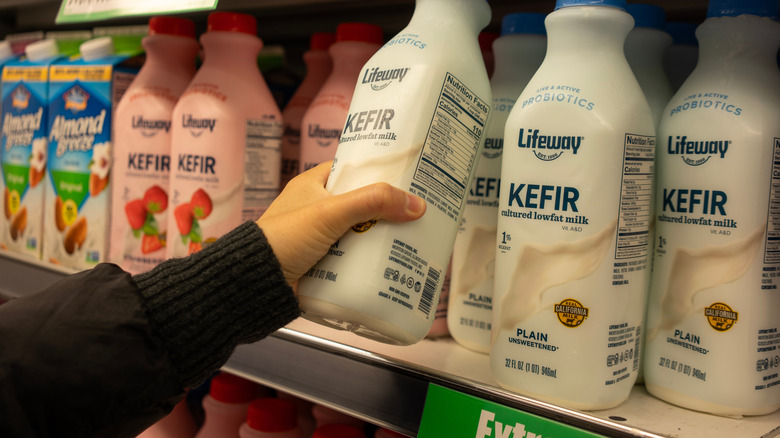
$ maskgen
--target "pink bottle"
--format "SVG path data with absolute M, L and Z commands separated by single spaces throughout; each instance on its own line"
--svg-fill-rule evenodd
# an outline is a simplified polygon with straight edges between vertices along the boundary
M 287 182 L 299 173 L 300 144 L 301 128 L 302 119 L 306 111 L 330 74 L 333 64 L 328 50 L 336 38 L 334 33 L 321 32 L 313 34 L 310 38 L 310 49 L 302 55 L 307 70 L 306 75 L 282 112 L 284 127 L 282 141 L 282 151 L 281 188 L 283 189 Z
M 311 436 L 315 428 L 315 421 L 312 412 L 313 403 L 309 401 L 291 394 L 277 390 L 276 393 L 278 398 L 284 399 L 292 402 L 296 406 L 297 414 L 297 420 L 298 426 L 301 431 L 302 436 L 307 437 Z
M 365 438 L 365 434 L 362 429 L 346 424 L 333 423 L 316 428 L 311 438 Z
M 170 171 L 171 121 L 174 106 L 196 72 L 195 58 L 199 49 L 193 22 L 186 19 L 160 16 L 149 19 L 149 34 L 141 41 L 146 52 L 146 62 L 116 107 L 113 124 L 114 158 L 111 173 L 113 178 L 109 254 L 110 260 L 133 274 L 147 271 L 165 259 L 169 175 Z
M 239 433 L 239 438 L 304 438 L 300 430 L 297 425 L 297 413 L 295 405 L 288 400 L 277 398 L 266 397 L 255 399 L 249 406 L 245 422 L 240 426 Z
M 208 16 L 208 31 L 201 38 L 205 58 L 203 64 L 179 100 L 173 112 L 170 193 L 167 256 L 180 257 L 197 251 L 247 220 L 256 220 L 278 194 L 280 181 L 282 120 L 280 111 L 255 61 L 263 43 L 256 35 L 256 20 L 250 15 L 216 11 Z
M 492 32 L 484 31 L 479 34 L 478 37 L 479 44 L 483 57 L 488 75 L 489 79 L 492 75 L 495 67 L 495 59 L 493 49 L 493 42 L 501 35 L 497 32 Z
M 247 412 L 251 401 L 261 396 L 269 395 L 270 391 L 262 393 L 265 388 L 253 382 L 228 373 L 221 373 L 212 378 L 208 395 L 204 398 L 202 403 L 205 413 L 205 421 L 195 438 L 238 438 L 240 427 L 247 417 Z
M 188 408 L 186 399 L 182 399 L 169 414 L 148 428 L 135 438 L 193 438 L 198 430 L 194 420 Z
M 342 23 L 337 27 L 336 40 L 329 50 L 333 60 L 333 70 L 328 78 L 304 115 L 301 126 L 300 173 L 321 163 L 334 158 L 356 83 L 360 78 L 362 67 L 368 60 L 382 45 L 382 30 L 378 26 L 362 23 Z

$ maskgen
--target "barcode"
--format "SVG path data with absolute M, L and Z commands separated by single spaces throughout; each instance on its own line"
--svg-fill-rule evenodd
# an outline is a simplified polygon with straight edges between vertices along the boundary
M 641 334 L 642 329 L 641 325 L 638 325 L 635 334 L 635 344 L 634 351 L 635 351 L 633 363 L 633 371 L 637 371 L 639 367 L 640 361 Z
M 430 315 L 433 301 L 438 285 L 441 273 L 442 272 L 433 268 L 429 268 L 428 274 L 425 283 L 420 301 L 417 309 L 423 312 L 426 316 Z

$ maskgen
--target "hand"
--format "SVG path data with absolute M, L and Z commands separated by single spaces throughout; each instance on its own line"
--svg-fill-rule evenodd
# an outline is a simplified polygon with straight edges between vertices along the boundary
M 334 197 L 324 188 L 331 166 L 330 160 L 293 178 L 268 209 L 256 222 L 263 230 L 267 239 L 280 263 L 286 280 L 295 290 L 300 277 L 325 255 L 332 244 L 357 223 L 381 219 L 397 222 L 405 222 L 420 218 L 426 210 L 425 200 L 385 183 L 375 183 Z

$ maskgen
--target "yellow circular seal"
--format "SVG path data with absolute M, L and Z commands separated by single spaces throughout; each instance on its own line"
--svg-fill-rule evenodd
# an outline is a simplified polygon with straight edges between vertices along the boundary
M 377 221 L 375 220 L 370 220 L 370 221 L 359 223 L 353 226 L 352 225 L 352 230 L 356 232 L 357 233 L 363 233 L 369 230 Z
M 738 312 L 734 311 L 731 307 L 724 303 L 717 302 L 704 309 L 704 314 L 708 321 L 711 327 L 717 331 L 727 331 L 738 321 Z
M 558 320 L 565 326 L 571 328 L 578 327 L 588 317 L 589 309 L 583 306 L 581 303 L 574 299 L 566 299 L 554 306 L 554 311 L 557 315 Z

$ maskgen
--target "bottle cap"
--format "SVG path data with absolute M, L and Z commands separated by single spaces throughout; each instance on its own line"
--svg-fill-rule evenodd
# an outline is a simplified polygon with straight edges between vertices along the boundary
M 618 8 L 625 9 L 626 5 L 626 0 L 557 0 L 556 3 L 555 10 L 562 8 L 574 6 L 605 6 Z
M 207 24 L 207 31 L 217 31 L 236 32 L 250 34 L 256 36 L 257 32 L 257 24 L 256 20 L 253 16 L 246 14 L 227 12 L 214 12 L 208 15 Z
M 44 39 L 27 45 L 25 48 L 25 54 L 30 61 L 38 61 L 57 56 L 59 55 L 59 50 L 56 41 L 52 39 Z
M 14 55 L 10 42 L 3 40 L 4 41 L 0 41 L 0 62 L 4 61 L 13 57 Z
M 762 17 L 768 17 L 777 20 L 780 6 L 776 0 L 710 0 L 707 12 L 707 17 L 735 17 L 741 15 L 754 15 Z
M 626 4 L 626 11 L 634 17 L 635 27 L 655 28 L 654 29 L 664 30 L 666 18 L 664 9 L 658 6 L 650 4 L 632 4 Z
M 226 403 L 248 403 L 257 397 L 259 385 L 253 382 L 237 376 L 227 373 L 220 373 L 211 379 L 209 394 L 215 400 Z
M 267 432 L 278 432 L 287 431 L 293 429 L 297 426 L 297 411 L 294 404 L 287 400 L 269 397 L 256 399 L 251 402 L 248 409 L 246 422 L 249 427 L 255 430 Z
M 195 38 L 195 29 L 194 22 L 191 20 L 182 18 L 165 16 L 156 16 L 150 18 L 149 22 L 148 31 L 149 35 L 161 34 L 185 37 L 190 38 Z
M 93 39 L 85 42 L 80 45 L 79 50 L 82 58 L 86 61 L 91 61 L 102 58 L 108 57 L 114 53 L 114 45 L 111 37 L 106 36 Z
M 492 45 L 495 40 L 500 36 L 499 33 L 495 32 L 484 31 L 479 33 L 478 38 L 479 45 L 481 51 L 486 52 L 484 51 L 492 52 Z
M 673 37 L 674 44 L 681 45 L 685 45 L 698 46 L 698 40 L 696 39 L 695 32 L 698 26 L 698 24 L 686 22 L 667 22 L 665 27 L 667 32 Z
M 375 25 L 364 23 L 342 23 L 337 26 L 336 37 L 336 42 L 351 41 L 358 41 L 379 44 L 383 44 L 383 36 L 381 27 Z
M 332 423 L 318 427 L 313 433 L 312 438 L 365 438 L 364 432 L 356 427 L 344 424 Z
M 502 22 L 501 35 L 503 36 L 513 34 L 538 34 L 545 35 L 546 31 L 544 21 L 547 15 L 539 13 L 512 13 L 504 16 Z
M 327 50 L 335 41 L 336 37 L 334 33 L 326 32 L 319 32 L 311 35 L 310 40 L 310 50 Z

